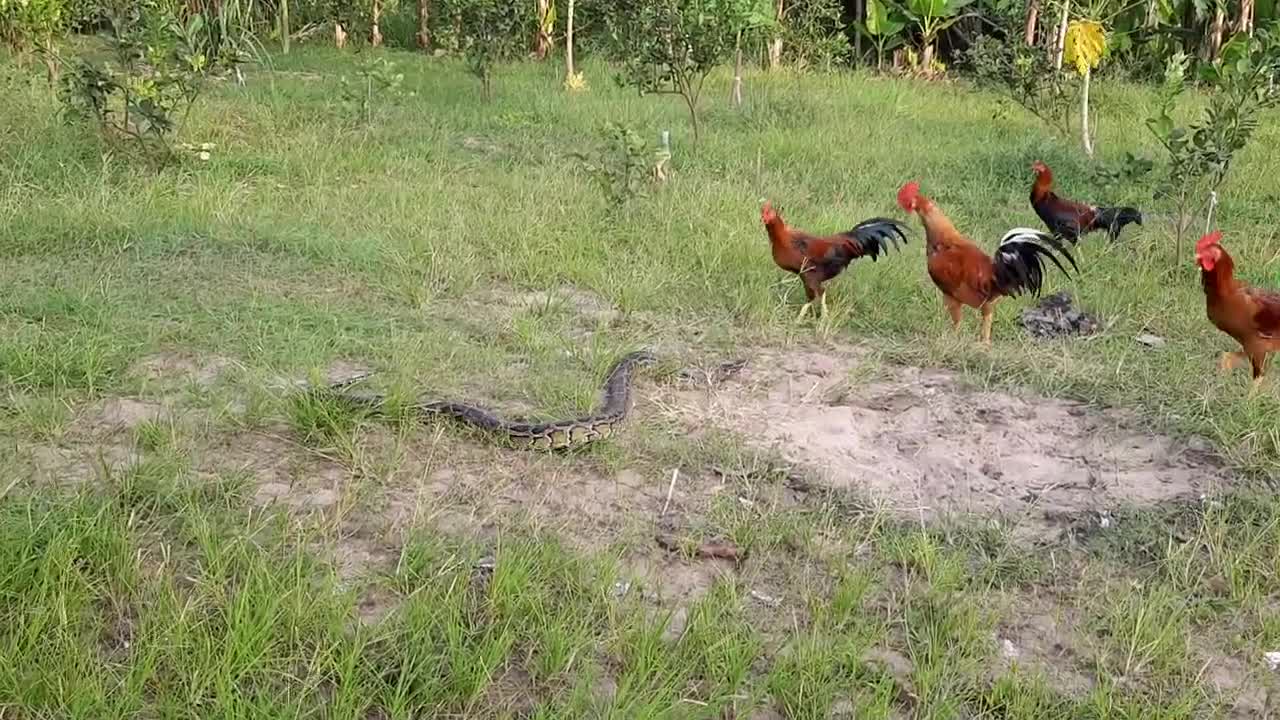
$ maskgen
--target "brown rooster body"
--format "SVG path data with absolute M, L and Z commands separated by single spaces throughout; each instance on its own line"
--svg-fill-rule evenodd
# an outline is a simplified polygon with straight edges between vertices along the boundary
M 1053 190 L 1053 174 L 1045 163 L 1038 161 L 1031 166 L 1036 175 L 1030 193 L 1030 201 L 1036 213 L 1051 232 L 1074 243 L 1083 235 L 1096 230 L 1106 230 L 1113 242 L 1123 227 L 1130 223 L 1142 224 L 1142 215 L 1136 208 L 1128 207 L 1116 208 L 1093 206 L 1059 197 Z
M 1242 346 L 1243 352 L 1224 353 L 1219 364 L 1223 370 L 1229 370 L 1245 359 L 1251 363 L 1255 390 L 1262 383 L 1269 353 L 1280 352 L 1280 293 L 1249 287 L 1234 278 L 1234 261 L 1220 244 L 1221 232 L 1215 232 L 1203 237 L 1196 246 L 1196 258 L 1202 272 L 1202 285 L 1205 293 L 1207 316 L 1218 329 L 1234 338 Z
M 798 319 L 802 319 L 811 308 L 815 299 L 819 301 L 822 313 L 826 314 L 824 283 L 839 275 L 854 259 L 865 256 L 875 260 L 899 240 L 906 244 L 905 227 L 893 220 L 879 217 L 865 220 L 846 232 L 829 236 L 816 236 L 789 227 L 767 201 L 761 209 L 761 218 L 770 240 L 773 259 L 780 268 L 799 275 L 804 285 L 807 301 L 800 311 Z
M 1047 258 L 1065 274 L 1070 275 L 1052 252 L 1057 251 L 1078 271 L 1074 260 L 1064 244 L 1053 236 L 1027 228 L 1014 228 L 1003 237 L 993 258 L 958 231 L 931 199 L 920 194 L 918 183 L 910 182 L 903 186 L 898 195 L 898 203 L 904 210 L 918 214 L 925 229 L 928 274 L 942 293 L 954 328 L 960 325 L 964 305 L 979 309 L 982 316 L 981 338 L 984 343 L 990 344 L 994 306 L 1001 297 L 1022 295 L 1025 291 L 1038 296 L 1043 284 L 1045 265 L 1043 258 Z

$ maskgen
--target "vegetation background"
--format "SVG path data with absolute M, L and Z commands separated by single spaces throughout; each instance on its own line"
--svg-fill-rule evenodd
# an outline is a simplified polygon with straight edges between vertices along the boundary
M 605 0 L 363 2 L 0 0 L 0 87 L 0 525 L 0 718 L 204 717 L 1031 718 L 1273 718 L 1280 647 L 1280 504 L 1269 486 L 1280 467 L 1280 405 L 1273 386 L 1250 400 L 1245 376 L 1214 373 L 1216 354 L 1233 346 L 1207 322 L 1189 247 L 1206 225 L 1220 226 L 1246 280 L 1280 285 L 1275 2 L 1116 2 Z M 1015 388 L 1127 411 L 1144 430 L 1185 437 L 1234 480 L 1220 493 L 1072 518 L 1060 537 L 1008 516 L 907 517 L 856 493 L 806 484 L 803 470 L 734 436 L 690 432 L 652 400 L 609 445 L 566 456 L 531 456 L 401 415 L 383 423 L 297 392 L 293 381 L 351 364 L 374 366 L 394 399 L 428 388 L 552 418 L 591 406 L 605 366 L 642 343 L 663 349 L 650 386 L 672 396 L 688 367 L 711 369 L 746 346 L 804 358 L 858 344 L 847 393 L 915 367 L 947 367 L 979 391 Z M 1105 322 L 1099 335 L 1042 342 L 1024 337 L 1013 301 L 1000 310 L 992 351 L 975 348 L 973 324 L 952 336 L 923 269 L 921 243 L 832 283 L 830 318 L 796 326 L 797 284 L 769 264 L 756 201 L 770 196 L 791 223 L 817 231 L 892 212 L 895 189 L 914 178 L 980 243 L 1035 221 L 1026 199 L 1033 159 L 1048 161 L 1069 197 L 1142 207 L 1147 221 L 1113 245 L 1093 237 L 1080 245 L 1081 278 L 1052 280 Z M 745 558 L 733 564 L 698 557 L 705 538 L 728 540 Z M 655 546 L 655 532 L 674 534 L 673 552 Z M 572 502 L 613 497 L 587 513 Z

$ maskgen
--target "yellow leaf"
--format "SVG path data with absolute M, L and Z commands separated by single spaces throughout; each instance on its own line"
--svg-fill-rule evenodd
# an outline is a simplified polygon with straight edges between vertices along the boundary
M 1097 67 L 1101 60 L 1106 47 L 1106 33 L 1101 23 L 1095 21 L 1080 20 L 1069 23 L 1064 45 L 1065 60 L 1075 66 L 1080 75 L 1084 75 L 1089 69 Z
M 582 72 L 578 72 L 567 76 L 564 82 L 565 89 L 571 92 L 577 92 L 587 89 L 587 82 Z

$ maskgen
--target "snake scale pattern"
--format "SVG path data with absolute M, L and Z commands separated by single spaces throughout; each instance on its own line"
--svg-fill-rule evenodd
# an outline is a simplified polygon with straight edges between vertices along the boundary
M 600 404 L 594 412 L 583 417 L 535 423 L 507 420 L 482 407 L 455 401 L 417 401 L 412 408 L 425 419 L 436 416 L 449 416 L 469 425 L 505 436 L 515 446 L 538 450 L 556 450 L 577 447 L 611 437 L 618 429 L 629 409 L 631 384 L 636 368 L 654 363 L 655 356 L 649 351 L 637 351 L 622 357 L 611 366 L 601 392 Z M 385 395 L 369 392 L 343 392 L 339 397 L 378 413 L 384 405 Z M 363 378 L 356 378 L 331 387 L 336 390 Z

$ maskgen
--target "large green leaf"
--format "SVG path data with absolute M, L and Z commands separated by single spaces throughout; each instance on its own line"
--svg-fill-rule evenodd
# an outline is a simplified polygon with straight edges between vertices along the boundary
M 882 0 L 868 0 L 866 9 L 867 15 L 865 26 L 867 34 L 876 37 L 892 36 L 897 34 L 905 27 L 906 23 L 898 17 L 891 15 Z
M 908 8 L 911 13 L 918 18 L 940 18 L 954 16 L 963 8 L 976 0 L 909 0 Z

